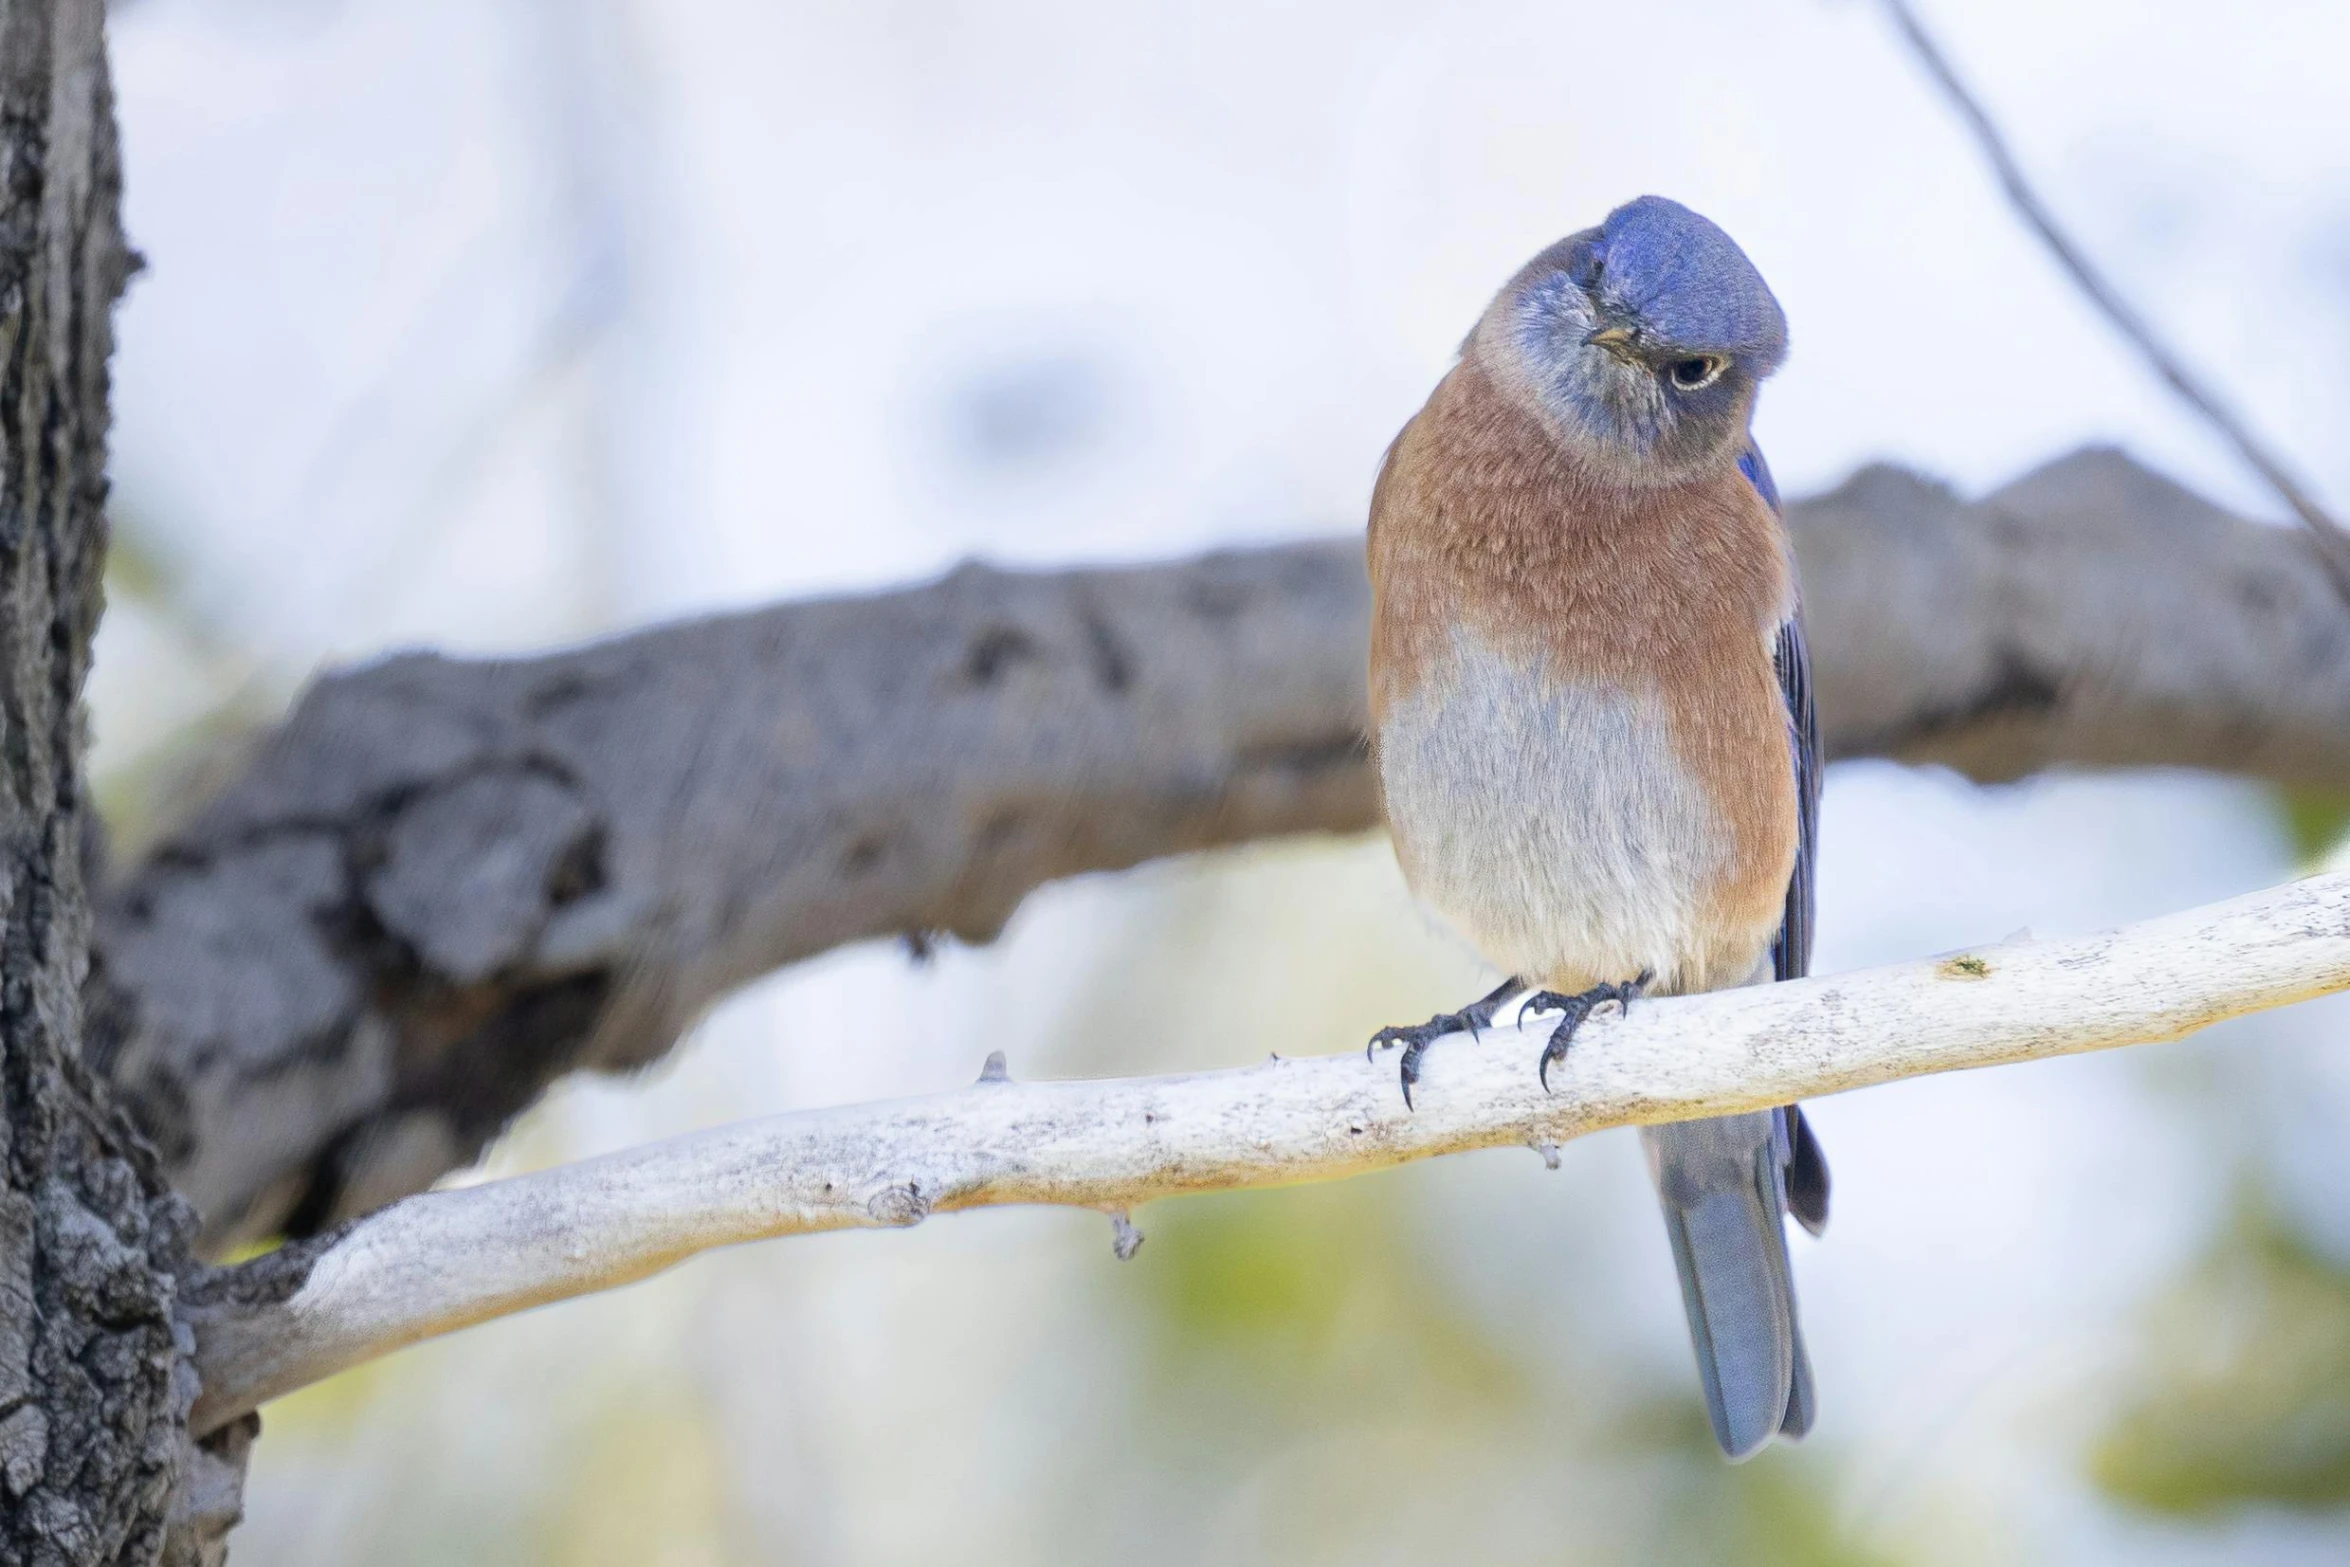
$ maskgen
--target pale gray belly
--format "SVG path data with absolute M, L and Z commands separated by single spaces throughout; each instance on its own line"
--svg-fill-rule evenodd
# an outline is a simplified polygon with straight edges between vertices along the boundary
M 1416 894 L 1456 927 L 1498 968 L 1562 989 L 1651 972 L 1660 990 L 1716 982 L 1704 897 L 1732 849 L 1725 822 L 1674 754 L 1661 704 L 1653 695 L 1538 680 L 1531 666 L 1470 644 L 1456 647 L 1457 664 L 1384 713 L 1378 736 L 1380 778 L 1399 859 Z

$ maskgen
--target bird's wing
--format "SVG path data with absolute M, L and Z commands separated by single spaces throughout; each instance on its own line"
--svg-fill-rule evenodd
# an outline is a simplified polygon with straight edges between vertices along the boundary
M 1739 471 L 1752 483 L 1775 514 L 1783 517 L 1783 509 L 1775 480 L 1759 448 L 1750 438 L 1738 460 Z
M 1815 900 L 1815 867 L 1821 771 L 1817 719 L 1800 600 L 1795 611 L 1778 631 L 1773 650 L 1774 665 L 1785 702 L 1792 744 L 1798 813 L 1798 852 L 1785 899 L 1782 924 L 1773 944 L 1774 979 L 1785 980 L 1807 975 L 1812 953 Z M 1814 1235 L 1825 1228 L 1829 1204 L 1829 1178 L 1823 1154 L 1800 1109 L 1792 1105 L 1783 1109 L 1788 1209 Z M 1740 457 L 1740 469 L 1775 512 L 1783 514 L 1776 485 L 1758 447 L 1750 443 Z
M 1773 650 L 1774 666 L 1786 706 L 1794 765 L 1799 825 L 1798 854 L 1787 892 L 1781 928 L 1773 944 L 1774 978 L 1782 981 L 1807 974 L 1812 948 L 1815 849 L 1821 776 L 1816 713 L 1812 693 L 1809 658 L 1800 604 L 1778 631 Z M 1738 460 L 1740 470 L 1775 512 L 1783 514 L 1776 485 L 1759 448 L 1750 441 Z
M 1783 921 L 1773 948 L 1775 979 L 1801 978 L 1808 972 L 1813 942 L 1818 805 L 1821 783 L 1817 721 L 1803 621 L 1800 608 L 1780 627 L 1774 648 L 1774 664 L 1787 707 L 1793 751 L 1799 825 L 1798 850 L 1785 901 Z

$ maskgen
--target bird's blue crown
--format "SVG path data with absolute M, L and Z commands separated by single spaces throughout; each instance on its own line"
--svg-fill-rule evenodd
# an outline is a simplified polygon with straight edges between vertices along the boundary
M 1597 268 L 1597 296 L 1604 309 L 1638 322 L 1660 347 L 1735 355 L 1758 381 L 1777 368 L 1786 351 L 1787 331 L 1784 312 L 1757 269 L 1731 237 L 1711 220 L 1667 198 L 1649 195 L 1628 202 L 1610 213 L 1594 236 L 1592 262 Z
M 1539 254 L 1505 289 L 1487 323 L 1499 330 L 1484 350 L 1514 362 L 1552 428 L 1594 465 L 1635 483 L 1668 482 L 1733 454 L 1744 442 L 1756 387 L 1783 361 L 1788 341 L 1784 313 L 1757 269 L 1723 229 L 1688 208 L 1659 196 L 1643 196 L 1612 211 L 1600 226 L 1568 236 Z

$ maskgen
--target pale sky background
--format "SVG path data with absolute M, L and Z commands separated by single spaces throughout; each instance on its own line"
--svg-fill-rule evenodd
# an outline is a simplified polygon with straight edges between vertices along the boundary
M 101 768 L 129 769 L 232 687 L 280 703 L 312 668 L 409 644 L 516 651 L 723 607 L 921 579 L 969 555 L 1036 564 L 1131 559 L 1360 526 L 1376 461 L 1496 286 L 1533 250 L 1646 190 L 1689 202 L 1738 236 L 1787 305 L 1795 350 L 1757 419 L 1783 488 L 1798 495 L 1890 458 L 1979 493 L 2087 441 L 2111 442 L 2250 515 L 2278 510 L 2089 313 L 2010 216 L 1949 113 L 1861 0 L 1094 5 L 607 0 L 138 0 L 112 22 L 132 239 L 149 261 L 121 313 L 114 472 L 125 533 L 169 569 L 176 608 L 122 605 L 104 633 L 93 699 Z M 1481 1424 L 1373 1441 L 1340 1420 L 1266 1443 L 1242 1483 L 1158 1454 L 1141 1437 L 1165 1412 L 1120 1324 L 1166 1247 L 1114 1272 L 1099 1222 L 1048 1213 L 944 1220 L 911 1234 L 782 1243 L 407 1354 L 325 1401 L 282 1406 L 260 1448 L 239 1562 L 634 1560 L 593 1507 L 653 1474 L 660 1561 L 1199 1561 L 1408 1560 L 1415 1529 L 1479 1559 L 1639 1560 L 1638 1533 L 1564 1536 L 1604 1509 L 1571 1457 L 1543 1465 Z M 1802 1463 L 1850 1537 L 1898 1562 L 2336 1561 L 2350 1533 L 2334 1515 L 2266 1514 L 2184 1529 L 2120 1512 L 2087 1486 L 2081 1460 L 2147 1305 L 2206 1249 L 2249 1169 L 2350 1258 L 2350 1164 L 2335 1147 L 2350 1082 L 2326 1053 L 2346 1014 L 2309 1007 L 2187 1047 L 1895 1086 L 1818 1107 L 1838 1186 L 1835 1228 L 1797 1258 L 1824 1413 Z M 651 1080 L 563 1089 L 495 1156 L 503 1167 L 565 1158 L 743 1114 L 947 1086 L 1000 1046 L 1018 1071 L 1149 1072 L 1324 1048 L 1480 989 L 1478 969 L 1410 910 L 1381 842 L 1237 854 L 1048 890 L 999 945 L 918 971 L 880 947 L 810 963 L 729 1003 Z M 2185 0 L 1945 0 L 1927 13 L 2091 251 L 2336 506 L 2350 509 L 2350 9 L 2259 0 L 2219 14 Z M 2281 880 L 2292 856 L 2260 790 L 2189 776 L 2046 781 L 1986 793 L 1942 775 L 1866 765 L 1832 775 L 1823 849 L 1823 970 L 2140 917 Z M 1379 1181 L 1406 1271 L 1565 1379 L 1695 1401 L 1669 1263 L 1629 1138 L 1598 1138 L 1550 1177 L 1529 1157 L 1484 1156 Z M 1434 1450 L 1460 1501 L 1380 1482 Z M 1133 973 L 1167 1004 L 1138 1021 L 1108 998 Z M 649 1448 L 586 1440 L 613 1407 Z M 1362 1469 L 1366 1494 L 1297 1478 Z

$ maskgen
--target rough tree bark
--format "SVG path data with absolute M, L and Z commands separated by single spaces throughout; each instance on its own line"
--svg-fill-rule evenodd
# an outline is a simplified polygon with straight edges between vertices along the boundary
M 111 310 L 130 268 L 118 221 L 119 168 L 98 0 L 16 0 L 0 5 L 0 1560 L 44 1566 L 204 1561 L 228 1523 L 249 1424 L 232 1427 L 204 1451 L 188 1449 L 184 1430 L 197 1385 L 183 1358 L 192 1341 L 174 1317 L 178 1277 L 187 1270 L 195 1215 L 169 1188 L 158 1162 L 82 1060 L 82 990 L 91 925 L 84 851 L 94 832 L 82 763 L 80 696 L 100 605 Z
M 318 1229 L 416 1190 L 465 1161 L 556 1075 L 652 1060 L 715 998 L 757 974 L 844 942 L 895 934 L 987 937 L 1042 880 L 1275 833 L 1365 830 L 1378 816 L 1361 734 L 1367 594 L 1358 539 L 1350 537 L 1145 568 L 1029 575 L 969 567 L 930 587 L 675 625 L 544 658 L 482 663 L 411 654 L 319 681 L 241 779 L 127 875 L 102 902 L 92 1043 L 209 1222 L 208 1245 Z M 2239 521 L 2110 451 L 2069 457 L 1973 505 L 1903 471 L 1877 467 L 1790 512 L 1807 588 L 1826 742 L 1832 754 L 1942 763 L 1990 780 L 2060 764 L 2204 766 L 2297 783 L 2350 784 L 2350 625 L 2302 534 Z

